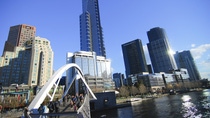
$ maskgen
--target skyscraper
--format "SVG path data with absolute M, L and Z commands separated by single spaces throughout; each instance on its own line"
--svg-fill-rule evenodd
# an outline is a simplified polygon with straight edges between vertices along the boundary
M 189 74 L 190 78 L 191 81 L 200 80 L 201 78 L 197 68 L 194 60 L 192 56 L 190 51 L 184 51 L 180 52 L 176 52 L 176 54 L 174 55 L 177 65 L 178 68 L 186 68 Z
M 7 51 L 14 51 L 14 47 L 17 46 L 21 47 L 24 46 L 24 45 L 26 41 L 31 39 L 35 37 L 36 32 L 36 28 L 34 26 L 30 26 L 25 24 L 20 24 L 22 25 L 18 25 L 10 27 L 10 29 L 7 41 L 5 42 L 4 51 L 4 52 Z
M 102 29 L 100 21 L 100 16 L 99 9 L 98 0 L 82 0 L 82 6 L 83 12 L 80 16 L 80 49 L 83 51 L 92 51 L 96 52 L 97 57 L 98 56 L 102 56 L 106 57 L 106 53 L 104 44 L 103 35 Z
M 126 76 L 128 77 L 129 75 L 136 74 L 143 74 L 144 72 L 148 72 L 148 68 L 147 66 L 145 57 L 143 48 L 142 43 L 140 39 L 136 39 L 136 40 L 123 44 L 122 47 L 124 61 L 126 72 Z
M 162 28 L 156 27 L 147 32 L 148 40 L 149 38 L 149 43 L 147 45 L 151 61 L 153 68 L 155 73 L 163 72 L 167 72 L 166 73 L 177 68 L 176 65 L 173 55 L 172 53 L 171 55 L 171 49 L 169 44 L 167 35 L 166 34 L 164 29 Z

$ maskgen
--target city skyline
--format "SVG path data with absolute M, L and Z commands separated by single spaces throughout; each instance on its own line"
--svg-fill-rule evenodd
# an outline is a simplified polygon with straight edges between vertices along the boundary
M 202 78 L 210 78 L 210 53 L 209 55 L 210 49 L 209 37 L 210 30 L 208 29 L 210 25 L 210 14 L 206 13 L 210 10 L 208 6 L 210 3 L 208 0 L 203 0 L 203 2 L 186 0 L 187 1 L 155 1 L 151 0 L 147 1 L 142 1 L 134 0 L 133 2 L 116 0 L 116 1 L 107 0 L 105 1 L 99 1 L 101 24 L 103 27 L 105 45 L 107 58 L 112 60 L 113 73 L 119 72 L 125 74 L 125 70 L 121 48 L 121 44 L 131 41 L 138 38 L 142 40 L 142 44 L 146 47 L 148 40 L 146 32 L 155 27 L 160 27 L 165 29 L 171 46 L 174 51 L 191 50 L 197 66 Z M 2 53 L 3 51 L 4 44 L 7 39 L 10 27 L 15 25 L 24 24 L 35 26 L 37 30 L 36 35 L 46 38 L 51 42 L 51 45 L 54 52 L 54 69 L 57 70 L 66 63 L 65 58 L 67 52 L 80 51 L 79 16 L 82 12 L 82 0 L 69 1 L 65 0 L 62 3 L 58 1 L 28 1 L 24 0 L 20 1 L 15 1 L 9 0 L 0 2 L 1 25 L 0 30 L 1 33 L 0 38 L 0 49 Z M 148 55 L 147 50 L 144 54 Z M 147 56 L 147 63 L 151 63 L 149 62 Z M 36 6 L 32 8 L 28 6 Z

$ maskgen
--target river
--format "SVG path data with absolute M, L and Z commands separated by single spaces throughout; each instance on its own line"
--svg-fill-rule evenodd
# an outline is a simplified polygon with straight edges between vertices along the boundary
M 204 90 L 196 92 L 191 92 L 175 95 L 170 95 L 158 98 L 152 99 L 144 100 L 141 102 L 130 107 L 127 107 L 102 111 L 91 114 L 92 118 L 99 118 L 103 115 L 104 115 L 108 118 L 210 118 L 210 89 L 204 89 Z

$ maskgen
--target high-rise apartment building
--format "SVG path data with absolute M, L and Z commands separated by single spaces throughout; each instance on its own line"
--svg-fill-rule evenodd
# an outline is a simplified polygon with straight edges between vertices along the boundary
M 18 25 L 10 27 L 8 38 L 6 42 L 5 41 L 4 52 L 7 51 L 14 51 L 15 46 L 23 47 L 26 41 L 34 38 L 36 33 L 36 28 L 34 26 L 30 26 L 25 24 L 20 24 L 22 25 Z
M 110 60 L 109 60 L 102 56 L 96 56 L 95 52 L 78 51 L 80 52 L 71 53 L 67 53 L 67 63 L 74 63 L 78 65 L 81 69 L 86 79 L 87 83 L 92 90 L 95 91 L 96 89 L 101 90 L 109 89 L 113 89 L 114 85 L 113 80 L 112 82 L 111 64 Z M 67 72 L 67 83 L 70 84 L 72 80 L 75 73 L 74 69 L 69 69 Z
M 148 69 L 145 57 L 143 48 L 142 43 L 140 39 L 136 39 L 136 40 L 123 44 L 122 45 L 122 49 L 124 61 L 126 71 L 126 75 L 127 77 L 131 75 L 140 74 L 144 74 L 142 73 L 147 72 L 148 74 Z
M 52 75 L 53 73 L 53 62 L 54 54 L 51 47 L 50 42 L 50 41 L 44 38 L 39 37 L 35 37 L 35 39 L 30 40 L 26 42 L 26 49 L 31 48 L 31 55 L 30 66 L 30 70 L 28 80 L 29 81 L 28 85 L 30 86 L 34 85 L 43 86 Z
M 0 83 L 2 83 L 2 86 L 9 86 L 11 84 L 21 84 L 23 83 L 28 84 L 28 80 L 30 67 L 31 54 L 31 50 L 25 50 L 25 48 L 23 47 L 14 47 L 14 51 L 13 52 L 9 51 L 5 51 L 2 57 L 0 57 L 1 62 L 0 63 Z
M 0 84 L 1 82 L 3 86 L 8 86 L 11 84 L 23 84 L 23 83 L 30 86 L 43 86 L 46 82 L 52 75 L 53 69 L 53 52 L 51 48 L 50 43 L 47 39 L 38 37 L 27 37 L 31 39 L 24 39 L 24 43 L 19 43 L 19 46 L 15 46 L 13 47 L 13 51 L 4 51 L 3 55 L 0 58 Z M 8 36 L 12 39 L 9 40 L 13 40 L 11 37 L 13 36 Z M 15 41 L 16 37 L 15 39 L 14 37 L 14 43 Z
M 172 53 L 171 55 L 171 49 L 169 44 L 167 35 L 166 34 L 164 29 L 162 28 L 156 27 L 147 32 L 148 40 L 149 38 L 149 43 L 147 45 L 151 61 L 154 71 L 154 73 L 158 73 L 163 72 L 167 73 L 177 68 L 176 65 L 173 55 Z
M 177 65 L 178 68 L 186 68 L 190 77 L 190 79 L 191 81 L 200 80 L 201 78 L 197 68 L 194 60 L 192 56 L 190 51 L 184 51 L 180 52 L 176 52 L 176 54 L 174 55 Z
M 100 16 L 99 9 L 98 0 L 82 0 L 82 6 L 83 12 L 80 16 L 80 49 L 83 51 L 92 51 L 96 52 L 97 57 L 98 56 L 102 56 L 106 57 L 106 53 L 104 43 L 103 34 L 101 25 L 100 20 Z

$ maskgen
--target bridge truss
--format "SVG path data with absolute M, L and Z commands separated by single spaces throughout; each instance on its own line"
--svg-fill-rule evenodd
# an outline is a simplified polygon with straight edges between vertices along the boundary
M 73 63 L 71 63 L 63 66 L 53 74 L 53 75 L 46 83 L 41 89 L 35 97 L 28 107 L 29 111 L 33 112 L 34 113 L 38 113 L 38 109 L 40 105 L 41 104 L 42 104 L 46 97 L 49 97 L 50 99 L 50 101 L 52 101 L 55 95 L 57 88 L 62 76 L 65 71 L 71 68 L 74 68 L 76 72 L 76 73 L 73 78 L 72 82 L 65 88 L 67 88 L 64 93 L 61 99 L 60 100 L 62 100 L 62 98 L 68 94 L 68 90 L 70 89 L 73 84 L 72 83 L 77 79 L 81 79 L 85 85 L 87 89 L 95 100 L 96 98 L 95 96 L 89 87 L 86 82 L 83 74 L 79 66 Z M 84 103 L 77 111 L 78 115 L 80 113 L 86 113 L 88 109 L 87 107 L 89 103 L 89 97 L 90 96 L 86 95 Z M 53 87 L 53 92 L 50 92 Z

